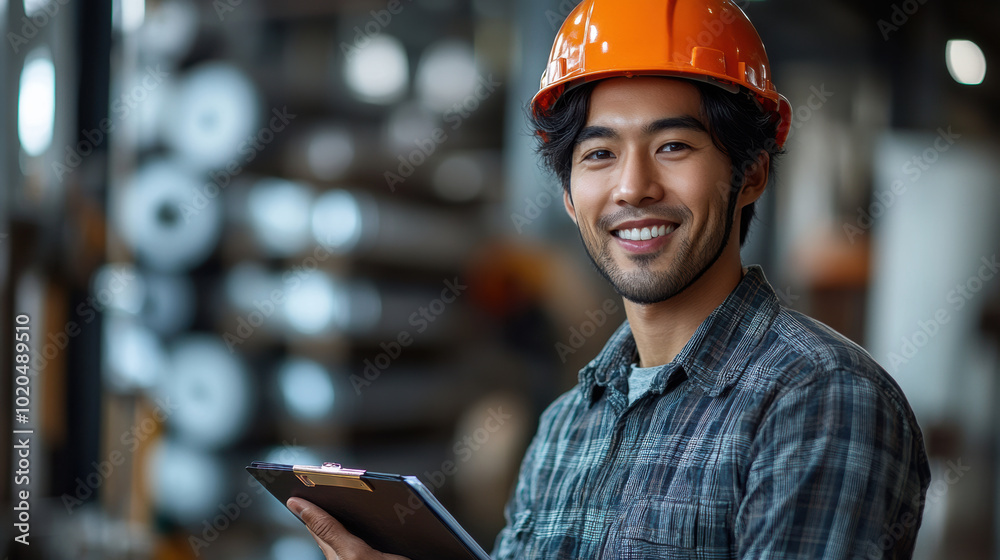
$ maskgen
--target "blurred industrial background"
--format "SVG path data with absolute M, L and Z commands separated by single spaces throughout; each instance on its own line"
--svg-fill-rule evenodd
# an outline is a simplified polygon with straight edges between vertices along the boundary
M 1 0 L 0 95 L 0 283 L 1 430 L 12 438 L 0 448 L 0 532 L 9 557 L 56 559 L 321 559 L 301 525 L 242 470 L 254 459 L 307 465 L 329 460 L 379 471 L 418 475 L 488 550 L 503 523 L 502 508 L 540 411 L 566 388 L 624 317 L 620 302 L 591 269 L 561 203 L 559 186 L 539 169 L 524 116 L 555 32 L 574 0 Z M 916 558 L 1000 558 L 998 494 L 1000 291 L 1000 165 L 998 156 L 1000 5 L 982 0 L 764 0 L 740 3 L 765 40 L 777 85 L 795 107 L 791 140 L 744 254 L 746 263 L 760 263 L 785 304 L 817 317 L 869 349 L 903 387 L 921 423 L 934 470 Z M 31 430 L 28 464 L 19 455 L 13 430 Z M 19 516 L 30 516 L 30 547 L 17 543 Z M 22 491 L 30 491 L 30 511 L 17 509 Z

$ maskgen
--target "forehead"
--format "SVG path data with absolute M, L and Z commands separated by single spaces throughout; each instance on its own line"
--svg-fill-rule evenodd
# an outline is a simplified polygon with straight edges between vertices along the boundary
M 597 84 L 592 92 L 587 117 L 587 125 L 597 124 L 614 127 L 626 127 L 630 125 L 643 125 L 653 120 L 670 117 L 691 116 L 701 120 L 701 95 L 696 86 L 686 80 L 658 77 L 635 77 L 631 78 L 614 78 L 603 80 Z

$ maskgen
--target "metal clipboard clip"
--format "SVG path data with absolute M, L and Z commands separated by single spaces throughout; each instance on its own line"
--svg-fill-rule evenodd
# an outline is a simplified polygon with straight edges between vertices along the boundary
M 374 491 L 361 477 L 367 470 L 345 469 L 339 463 L 325 462 L 320 466 L 293 465 L 292 469 L 296 477 L 307 487 L 322 486 L 335 486 L 367 491 Z

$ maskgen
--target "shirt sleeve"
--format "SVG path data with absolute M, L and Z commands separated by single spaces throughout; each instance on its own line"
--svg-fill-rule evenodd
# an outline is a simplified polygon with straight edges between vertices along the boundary
M 527 513 L 528 478 L 526 474 L 530 471 L 533 460 L 533 455 L 530 451 L 532 444 L 523 459 L 519 477 L 513 492 L 504 510 L 505 526 L 497 536 L 491 556 L 492 560 L 515 560 L 519 548 L 518 544 L 519 520 Z
M 750 466 L 746 482 L 746 492 L 738 508 L 735 529 L 740 559 L 797 558 L 852 559 L 911 558 L 930 476 L 921 434 L 901 394 L 857 373 L 833 370 L 788 390 L 777 399 L 763 420 L 750 449 Z
M 522 460 L 517 481 L 512 494 L 504 510 L 505 526 L 497 536 L 491 556 L 492 560 L 520 560 L 524 555 L 525 542 L 531 530 L 532 501 L 533 491 L 538 469 L 540 450 L 545 445 L 552 428 L 552 416 L 565 396 L 557 400 L 542 414 L 537 431 L 529 445 Z

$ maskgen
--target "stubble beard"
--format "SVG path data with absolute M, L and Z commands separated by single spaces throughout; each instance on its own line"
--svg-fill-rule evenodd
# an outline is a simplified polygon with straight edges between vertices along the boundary
M 579 227 L 581 240 L 592 263 L 597 270 L 612 286 L 618 295 L 637 304 L 650 304 L 665 301 L 681 293 L 703 276 L 717 261 L 727 246 L 734 222 L 735 193 L 731 193 L 727 201 L 724 227 L 711 229 L 711 240 L 695 248 L 690 237 L 678 240 L 673 264 L 665 271 L 654 271 L 651 267 L 656 260 L 661 257 L 662 252 L 630 256 L 626 257 L 636 266 L 636 272 L 625 273 L 614 260 L 610 251 L 611 236 L 605 236 L 602 240 L 588 239 Z M 685 208 L 683 212 L 673 211 L 672 216 L 682 213 L 689 218 L 691 213 Z M 680 223 L 691 223 L 685 219 Z M 608 231 L 606 227 L 599 231 Z

